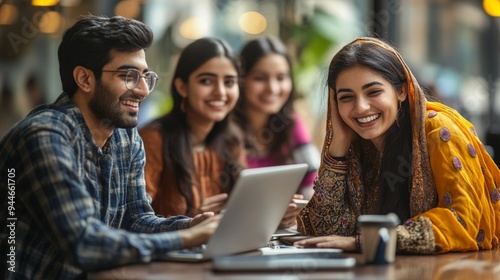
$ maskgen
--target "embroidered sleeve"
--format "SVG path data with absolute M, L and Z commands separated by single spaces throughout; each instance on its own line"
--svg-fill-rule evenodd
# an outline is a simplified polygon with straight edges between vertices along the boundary
M 353 236 L 356 232 L 356 219 L 355 215 L 349 206 L 346 183 L 347 161 L 336 160 L 326 153 L 317 177 L 314 183 L 314 187 L 315 193 L 309 202 L 299 215 L 297 219 L 298 223 L 298 230 L 304 234 L 311 235 L 334 235 Z
M 432 224 L 431 220 L 425 217 L 420 217 L 414 220 L 410 219 L 404 224 L 397 227 L 397 248 L 398 252 L 404 253 L 423 254 L 431 254 L 435 252 L 435 242 Z

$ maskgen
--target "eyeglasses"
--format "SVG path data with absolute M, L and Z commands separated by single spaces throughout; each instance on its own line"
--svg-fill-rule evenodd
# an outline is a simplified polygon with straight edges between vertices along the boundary
M 148 89 L 149 92 L 152 92 L 156 86 L 158 80 L 158 76 L 155 72 L 151 71 L 147 72 L 142 75 L 141 74 L 138 69 L 125 69 L 121 70 L 102 70 L 102 72 L 120 72 L 125 74 L 121 75 L 124 79 L 126 87 L 130 90 L 134 89 L 137 85 L 141 76 L 145 79 Z

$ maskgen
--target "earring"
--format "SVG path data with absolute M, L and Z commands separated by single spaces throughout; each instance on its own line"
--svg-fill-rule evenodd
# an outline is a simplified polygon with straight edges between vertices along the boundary
M 402 105 L 403 101 L 404 100 L 399 100 L 398 109 L 397 115 L 396 118 L 396 124 L 399 129 L 400 125 L 399 127 L 399 121 L 398 121 L 401 110 Z
M 185 107 L 186 99 L 186 98 L 183 98 L 181 102 L 180 107 L 181 110 L 184 114 L 186 111 Z

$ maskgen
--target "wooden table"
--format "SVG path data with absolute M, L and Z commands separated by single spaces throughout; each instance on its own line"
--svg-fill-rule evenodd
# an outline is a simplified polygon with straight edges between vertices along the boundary
M 396 279 L 458 279 L 487 280 L 491 279 L 500 280 L 500 249 L 462 253 L 450 253 L 432 256 L 398 255 L 394 264 L 388 265 L 359 265 L 349 270 L 314 271 L 300 268 L 277 272 L 257 272 L 222 273 L 212 271 L 211 262 L 197 263 L 157 262 L 141 265 L 132 265 L 101 272 L 88 274 L 88 279 L 180 279 L 184 280 L 189 279 L 276 279 Z M 356 258 L 361 261 L 361 254 L 346 254 Z

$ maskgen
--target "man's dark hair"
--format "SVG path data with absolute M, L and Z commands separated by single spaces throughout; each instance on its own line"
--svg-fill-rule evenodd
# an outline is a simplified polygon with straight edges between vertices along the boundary
M 109 54 L 112 49 L 124 52 L 131 52 L 146 49 L 150 46 L 153 40 L 153 35 L 151 29 L 144 24 L 136 20 L 118 16 L 107 18 L 109 17 L 88 15 L 89 16 L 83 16 L 72 26 L 65 31 L 60 45 L 58 50 L 59 66 L 59 70 L 63 89 L 71 99 L 77 90 L 77 85 L 73 77 L 73 71 L 75 67 L 82 66 L 91 70 L 94 74 L 96 79 L 100 79 L 102 67 L 111 60 Z

